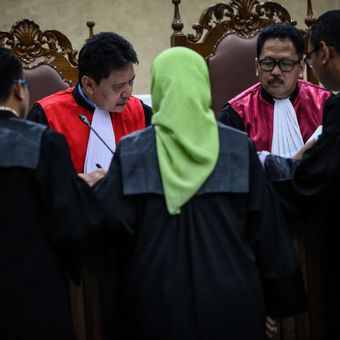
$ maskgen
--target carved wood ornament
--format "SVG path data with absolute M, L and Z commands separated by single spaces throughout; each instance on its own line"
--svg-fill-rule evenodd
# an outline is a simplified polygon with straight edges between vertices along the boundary
M 187 40 L 194 43 L 200 41 L 205 31 L 210 32 L 217 26 L 222 25 L 225 32 L 232 30 L 239 36 L 250 37 L 255 35 L 262 28 L 274 22 L 284 22 L 296 25 L 296 21 L 292 21 L 290 15 L 286 9 L 278 3 L 270 2 L 261 3 L 256 0 L 233 0 L 228 3 L 219 3 L 209 6 L 201 15 L 198 22 L 191 27 L 195 30 L 195 34 L 191 33 L 186 35 Z M 182 31 L 183 25 L 179 12 L 179 6 L 180 0 L 172 0 L 175 7 L 175 13 L 172 25 L 173 31 L 173 35 L 183 35 Z
M 78 52 L 73 48 L 71 42 L 65 35 L 58 31 L 52 30 L 41 31 L 39 26 L 34 22 L 27 19 L 23 19 L 14 24 L 9 32 L 4 32 L 0 31 L 0 46 L 11 49 L 19 58 L 23 65 L 24 69 L 32 69 L 42 64 L 47 64 L 54 68 L 61 76 L 64 80 L 70 83 L 77 81 L 77 61 L 76 56 Z
M 296 21 L 291 19 L 289 12 L 280 4 L 272 1 L 260 2 L 256 0 L 232 0 L 228 2 L 221 2 L 207 7 L 202 13 L 198 21 L 191 28 L 196 32 L 184 34 L 182 30 L 184 26 L 180 14 L 179 6 L 182 0 L 172 0 L 174 7 L 174 16 L 172 24 L 171 46 L 185 46 L 190 48 L 199 53 L 207 59 L 214 54 L 215 49 L 219 42 L 228 34 L 234 34 L 245 39 L 253 37 L 266 26 L 276 22 L 282 22 L 297 26 Z M 301 30 L 304 34 L 306 46 L 308 38 L 309 29 L 316 19 L 314 16 L 312 7 L 311 0 L 307 0 L 307 13 L 305 19 L 306 28 Z M 308 79 L 313 80 L 313 75 L 309 74 Z M 308 69 L 306 73 L 312 73 Z

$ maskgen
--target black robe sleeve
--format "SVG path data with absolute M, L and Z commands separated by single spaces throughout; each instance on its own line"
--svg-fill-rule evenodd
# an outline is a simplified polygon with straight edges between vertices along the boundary
M 307 297 L 304 288 L 303 280 L 301 271 L 290 237 L 287 224 L 269 181 L 266 180 L 262 168 L 255 151 L 252 149 L 251 158 L 250 175 L 251 191 L 249 206 L 250 211 L 248 225 L 249 238 L 253 246 L 262 277 L 267 314 L 273 317 L 286 317 L 301 313 L 307 310 L 308 306 Z
M 61 135 L 47 128 L 42 136 L 41 151 L 37 174 L 37 181 L 39 184 L 39 190 L 43 204 L 42 211 L 48 222 L 45 229 L 50 241 L 57 251 L 63 265 L 69 275 L 75 282 L 79 282 L 79 269 L 88 262 L 93 250 L 97 236 L 96 227 L 99 222 L 99 210 L 92 189 L 81 179 L 77 175 L 73 167 L 68 147 L 65 138 Z
M 222 109 L 218 117 L 218 120 L 222 123 L 226 125 L 230 126 L 242 131 L 245 131 L 242 119 L 232 107 L 228 102 Z
M 99 203 L 104 214 L 101 224 L 105 234 L 107 234 L 108 239 L 112 233 L 124 235 L 133 235 L 134 233 L 133 227 L 138 217 L 138 210 L 137 205 L 133 205 L 133 197 L 123 195 L 123 188 L 122 190 L 123 183 L 121 174 L 120 161 L 119 159 L 120 147 L 118 146 L 115 156 L 112 160 L 108 173 L 105 177 L 94 186 L 94 190 L 96 194 Z M 112 188 L 116 188 L 113 191 Z
M 315 144 L 305 152 L 301 160 L 297 161 L 276 156 L 270 155 L 266 158 L 265 165 L 265 170 L 268 177 L 279 194 L 285 208 L 290 213 L 298 213 L 310 212 L 327 206 L 334 198 L 340 187 L 340 179 L 339 175 L 340 169 L 340 152 L 340 121 L 339 117 L 340 107 L 340 97 L 336 96 L 329 99 L 325 105 L 323 127 L 323 133 Z
M 307 198 L 309 202 L 318 205 L 328 204 L 327 202 L 334 199 L 335 195 L 339 192 L 340 186 L 340 179 L 339 175 L 340 167 L 340 121 L 339 117 L 340 109 L 340 95 L 328 99 L 325 105 L 324 113 L 323 130 L 322 134 L 314 146 L 307 150 L 296 169 L 293 178 L 293 183 L 294 189 L 302 197 Z

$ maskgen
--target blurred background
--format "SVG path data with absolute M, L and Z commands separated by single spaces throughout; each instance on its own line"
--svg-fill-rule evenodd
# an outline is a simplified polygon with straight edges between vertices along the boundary
M 95 22 L 94 33 L 105 31 L 114 31 L 122 35 L 133 44 L 138 54 L 140 63 L 135 69 L 136 77 L 134 93 L 139 94 L 150 93 L 150 67 L 155 57 L 163 50 L 170 47 L 170 37 L 172 33 L 171 25 L 174 15 L 174 6 L 171 0 L 48 0 L 0 0 L 0 10 L 1 16 L 0 31 L 9 31 L 14 23 L 24 18 L 35 21 L 39 25 L 41 30 L 56 29 L 65 34 L 70 40 L 74 48 L 79 51 L 85 40 L 90 35 L 86 23 L 89 19 Z M 192 32 L 192 25 L 197 22 L 202 12 L 206 7 L 220 1 L 198 0 L 182 0 L 180 6 L 180 15 L 184 24 L 183 33 Z M 304 21 L 307 9 L 307 0 L 278 0 L 289 12 L 293 20 L 297 20 L 297 27 L 302 28 L 306 27 Z M 316 17 L 327 10 L 340 8 L 340 0 L 312 0 L 313 12 Z

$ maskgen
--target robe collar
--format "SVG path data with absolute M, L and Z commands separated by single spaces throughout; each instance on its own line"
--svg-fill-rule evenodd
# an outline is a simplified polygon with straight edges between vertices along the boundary
M 17 118 L 18 118 L 13 112 L 6 110 L 0 110 L 0 120 L 2 119 Z
M 47 127 L 41 124 L 39 124 L 23 119 L 17 117 L 11 111 L 5 110 L 0 110 L 0 155 L 1 153 L 0 162 L 0 167 L 8 168 L 13 167 L 20 167 L 34 169 L 38 167 L 40 155 L 40 150 L 41 140 L 43 133 Z
M 273 96 L 262 87 L 261 88 L 261 97 L 266 101 L 272 105 L 274 105 L 274 100 Z M 298 94 L 299 90 L 298 83 L 297 83 L 295 88 L 291 94 L 289 98 L 290 98 L 291 102 L 293 103 Z
M 151 193 L 161 194 L 165 195 L 161 179 L 157 154 L 155 129 L 152 125 L 146 128 L 132 133 L 122 139 L 117 149 L 117 156 L 120 160 L 123 178 L 122 183 L 124 195 L 135 195 Z M 220 146 L 218 159 L 214 170 L 196 193 L 194 195 L 200 195 L 212 193 L 245 193 L 249 192 L 249 141 L 246 134 L 217 122 L 218 126 Z
M 72 92 L 72 94 L 76 102 L 87 110 L 93 113 L 95 109 L 95 108 L 94 104 L 90 102 L 87 98 L 85 100 L 84 95 L 85 94 L 80 93 L 79 89 L 80 85 L 81 84 L 77 83 Z

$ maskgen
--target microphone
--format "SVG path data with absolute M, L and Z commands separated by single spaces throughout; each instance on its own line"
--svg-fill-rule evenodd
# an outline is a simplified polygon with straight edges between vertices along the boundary
M 82 122 L 90 128 L 101 141 L 109 150 L 112 154 L 113 155 L 114 155 L 114 151 L 110 148 L 104 140 L 91 125 L 86 116 L 82 114 L 79 114 L 79 117 Z

